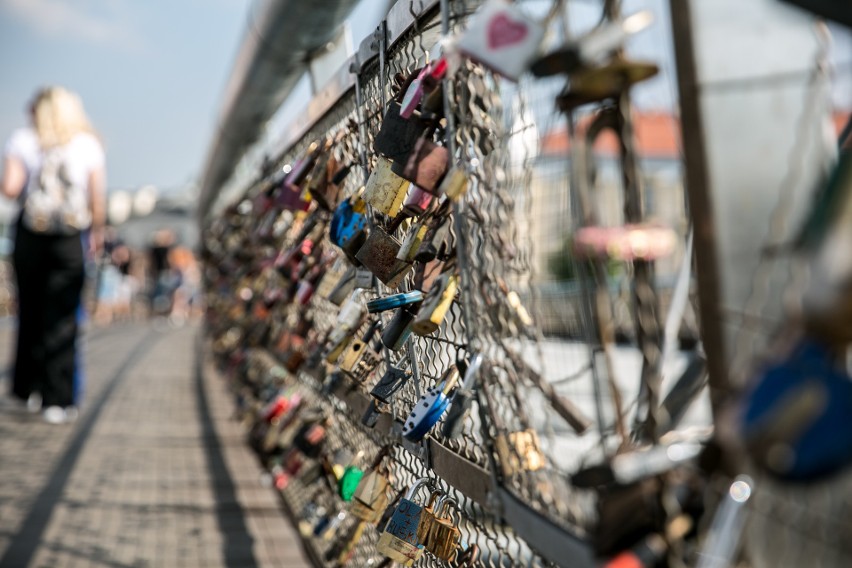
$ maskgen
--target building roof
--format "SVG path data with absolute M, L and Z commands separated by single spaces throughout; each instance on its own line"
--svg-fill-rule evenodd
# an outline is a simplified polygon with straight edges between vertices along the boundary
M 646 158 L 678 159 L 681 155 L 681 134 L 679 117 L 669 113 L 647 111 L 634 113 L 633 118 L 638 154 Z M 567 155 L 570 150 L 571 142 L 564 126 L 544 134 L 541 139 L 540 155 L 545 156 Z M 612 132 L 603 132 L 595 143 L 595 152 L 602 155 L 616 155 L 618 151 L 618 141 Z M 836 112 L 833 117 L 836 133 L 840 133 L 849 119 L 849 112 Z M 587 118 L 580 121 L 579 129 L 583 130 L 591 119 Z

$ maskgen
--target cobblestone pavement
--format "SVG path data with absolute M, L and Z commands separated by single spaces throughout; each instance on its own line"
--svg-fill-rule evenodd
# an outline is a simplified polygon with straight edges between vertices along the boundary
M 309 565 L 273 491 L 260 483 L 262 470 L 244 442 L 243 431 L 231 418 L 232 400 L 221 380 L 198 359 L 198 328 L 157 331 L 144 324 L 130 324 L 91 331 L 85 350 L 88 371 L 86 403 L 74 425 L 51 426 L 22 410 L 0 408 L 0 568 L 130 567 L 300 567 Z M 8 367 L 11 330 L 8 326 L 0 331 L 0 368 Z

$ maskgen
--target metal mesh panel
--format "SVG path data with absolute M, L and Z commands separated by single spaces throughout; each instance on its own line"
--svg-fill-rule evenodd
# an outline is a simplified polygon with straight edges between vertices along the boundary
M 589 289 L 577 278 L 563 279 L 550 268 L 565 250 L 564 244 L 578 217 L 567 157 L 544 152 L 540 142 L 545 135 L 564 128 L 565 118 L 553 109 L 553 98 L 565 80 L 509 82 L 473 62 L 464 61 L 447 86 L 453 112 L 447 131 L 453 161 L 469 178 L 468 192 L 452 213 L 449 240 L 457 245 L 461 290 L 436 333 L 425 337 L 413 335 L 401 351 L 381 350 L 378 365 L 362 383 L 344 376 L 345 387 L 330 395 L 324 388 L 324 362 L 315 370 L 284 371 L 293 344 L 280 339 L 302 323 L 311 322 L 300 340 L 304 357 L 316 354 L 336 327 L 339 307 L 317 292 L 308 304 L 280 303 L 260 308 L 250 300 L 268 294 L 270 288 L 292 286 L 272 268 L 277 257 L 299 245 L 305 213 L 268 213 L 269 235 L 258 240 L 251 202 L 264 190 L 264 179 L 296 163 L 314 141 L 339 137 L 333 149 L 338 161 L 355 165 L 342 187 L 343 198 L 356 194 L 378 162 L 373 147 L 397 75 L 405 76 L 422 66 L 440 35 L 440 15 L 421 19 L 380 58 L 361 69 L 357 89 L 349 92 L 260 177 L 241 203 L 212 226 L 205 240 L 215 262 L 207 265 L 209 325 L 223 364 L 243 347 L 261 348 L 278 359 L 275 376 L 298 390 L 307 402 L 337 417 L 328 429 L 328 449 L 347 447 L 373 457 L 385 444 L 394 444 L 388 461 L 394 495 L 422 476 L 430 478 L 454 498 L 462 512 L 462 542 L 481 546 L 484 566 L 548 566 L 512 528 L 435 474 L 425 445 L 401 448 L 398 433 L 362 426 L 363 409 L 343 401 L 353 390 L 369 400 L 369 391 L 390 365 L 409 369 L 414 376 L 383 410 L 401 425 L 426 389 L 436 386 L 449 367 L 478 352 L 486 359 L 479 377 L 479 403 L 475 402 L 458 439 L 443 439 L 439 423 L 430 438 L 485 471 L 541 515 L 577 535 L 591 534 L 597 520 L 595 493 L 573 487 L 569 477 L 581 466 L 601 461 L 613 432 L 613 400 L 596 371 L 604 354 L 583 341 L 594 335 Z M 305 486 L 296 475 L 281 492 L 295 518 L 305 523 L 318 504 L 333 515 L 346 508 L 327 486 Z M 635 337 L 630 273 L 610 293 L 617 327 L 625 338 Z M 258 370 L 249 372 L 230 364 L 247 407 L 254 410 L 276 392 L 274 387 L 256 388 Z M 552 407 L 553 395 L 566 397 L 591 419 L 592 426 L 582 437 L 575 434 Z M 624 381 L 636 386 L 624 392 L 626 419 L 635 412 L 639 380 L 636 348 L 613 346 L 620 358 L 630 360 Z M 382 560 L 376 549 L 377 531 L 368 527 L 348 564 L 354 566 L 376 565 Z M 447 15 L 453 32 L 462 29 L 480 1 L 451 1 Z M 348 515 L 330 539 L 306 537 L 322 559 L 355 525 Z M 337 274 L 345 262 L 342 252 L 323 242 L 323 258 Z M 385 295 L 388 291 L 380 285 L 364 293 L 364 301 Z M 446 564 L 427 554 L 417 566 L 441 566 Z M 412 289 L 414 278 L 408 275 L 400 290 Z M 537 440 L 538 447 L 522 448 L 521 440 Z M 363 323 L 353 336 L 362 338 L 369 324 Z M 310 213 L 326 223 L 331 215 Z M 542 226 L 553 227 L 554 233 L 542 235 Z

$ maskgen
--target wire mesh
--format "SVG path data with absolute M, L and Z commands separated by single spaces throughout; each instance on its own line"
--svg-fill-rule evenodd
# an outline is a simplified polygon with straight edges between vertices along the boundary
M 413 335 L 402 350 L 380 349 L 375 363 L 357 378 L 343 374 L 345 388 L 329 389 L 334 362 L 326 366 L 321 357 L 338 325 L 339 306 L 327 298 L 347 266 L 344 255 L 324 239 L 318 243 L 326 273 L 309 303 L 292 302 L 299 280 L 282 276 L 277 260 L 299 246 L 309 222 L 328 223 L 330 215 L 313 208 L 306 213 L 272 209 L 259 216 L 255 205 L 276 175 L 295 166 L 315 142 L 336 138 L 332 151 L 339 162 L 354 166 L 341 187 L 341 198 L 351 197 L 362 187 L 379 160 L 373 146 L 398 80 L 423 66 L 441 36 L 441 13 L 420 20 L 378 59 L 361 69 L 356 90 L 347 93 L 281 157 L 269 163 L 239 202 L 211 226 L 204 241 L 210 258 L 206 267 L 208 324 L 223 367 L 229 369 L 247 421 L 285 385 L 298 389 L 307 404 L 335 416 L 325 443 L 330 453 L 346 447 L 372 456 L 389 443 L 392 493 L 397 494 L 418 478 L 428 477 L 454 498 L 462 512 L 462 545 L 479 544 L 484 566 L 545 566 L 550 565 L 493 512 L 447 484 L 432 471 L 427 446 L 401 448 L 398 435 L 362 425 L 363 409 L 329 393 L 356 392 L 368 401 L 371 388 L 392 366 L 407 369 L 414 375 L 384 409 L 401 425 L 426 390 L 437 385 L 448 369 L 479 353 L 487 360 L 478 377 L 479 394 L 457 440 L 443 438 L 440 423 L 429 437 L 484 470 L 538 513 L 575 534 L 591 539 L 598 516 L 596 492 L 574 488 L 569 477 L 582 466 L 599 463 L 610 451 L 616 420 L 613 397 L 599 389 L 602 350 L 586 342 L 596 325 L 589 313 L 593 298 L 571 253 L 569 238 L 580 217 L 575 189 L 570 182 L 570 141 L 565 119 L 552 104 L 564 80 L 509 82 L 472 61 L 463 61 L 447 83 L 452 121 L 431 135 L 455 151 L 450 160 L 469 178 L 468 191 L 453 212 L 449 240 L 464 254 L 461 290 L 434 335 Z M 351 515 L 343 515 L 339 526 L 325 536 L 314 535 L 317 523 L 347 509 L 330 485 L 306 484 L 295 474 L 281 490 L 306 539 L 328 566 L 334 564 L 340 541 L 355 527 Z M 625 267 L 606 283 L 619 339 L 635 340 L 632 281 L 635 274 Z M 670 177 L 667 186 L 647 161 L 640 162 L 640 171 L 650 171 L 646 193 L 660 192 L 647 207 L 652 211 L 674 194 L 680 201 L 665 213 L 685 236 L 685 211 L 677 166 L 660 168 Z M 618 383 L 626 401 L 625 421 L 637 413 L 642 352 L 631 346 L 616 346 Z M 620 223 L 624 198 L 619 189 L 620 166 L 608 156 L 598 157 L 602 223 Z M 382 560 L 375 547 L 379 532 L 368 527 L 348 563 L 353 566 L 378 565 Z M 583 436 L 575 433 L 552 406 L 559 396 L 571 401 L 592 424 Z M 450 33 L 460 32 L 481 1 L 457 0 L 449 3 Z M 320 359 L 319 369 L 287 371 L 295 357 Z M 553 3 L 530 1 L 522 4 L 540 17 Z M 362 294 L 363 302 L 386 294 L 386 288 L 377 285 Z M 417 566 L 446 565 L 427 553 Z M 362 319 L 353 337 L 362 338 L 371 324 Z M 416 277 L 408 275 L 399 290 L 413 290 Z M 387 228 L 386 219 L 372 214 L 372 225 Z M 411 226 L 403 222 L 394 235 L 401 238 Z M 247 363 L 233 360 L 248 347 Z

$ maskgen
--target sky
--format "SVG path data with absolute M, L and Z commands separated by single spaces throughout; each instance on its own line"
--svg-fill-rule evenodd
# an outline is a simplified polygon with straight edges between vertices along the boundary
M 109 187 L 126 189 L 152 183 L 166 191 L 198 178 L 212 136 L 224 88 L 246 25 L 251 1 L 241 0 L 0 0 L 0 136 L 4 141 L 14 129 L 27 123 L 25 107 L 38 87 L 56 83 L 79 93 L 93 122 L 103 139 L 107 150 Z

